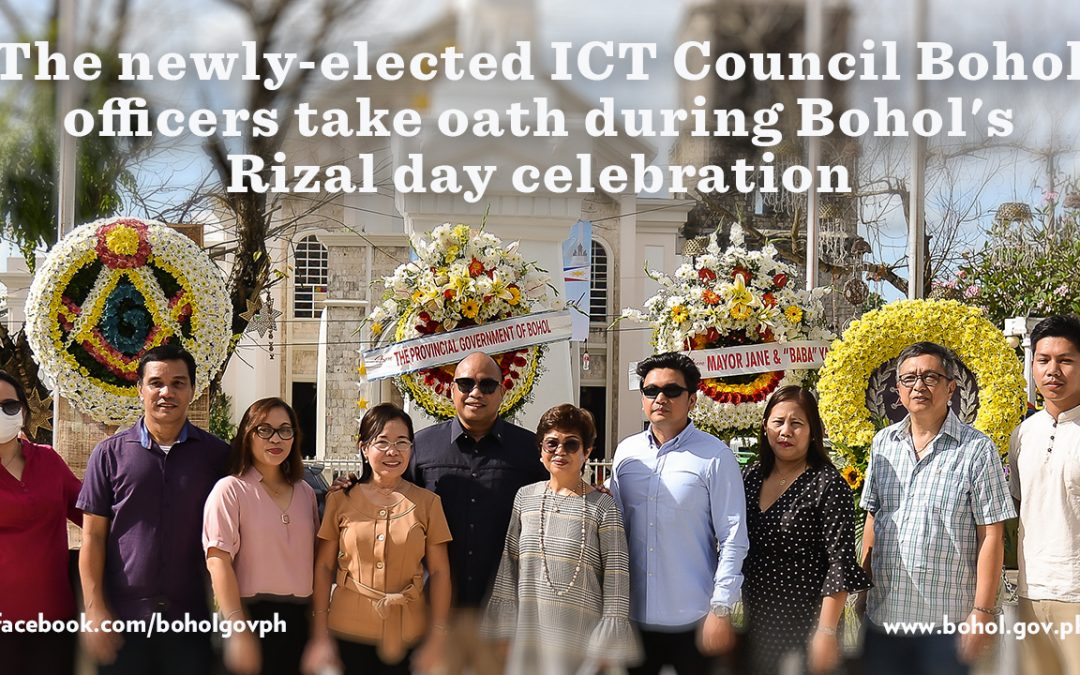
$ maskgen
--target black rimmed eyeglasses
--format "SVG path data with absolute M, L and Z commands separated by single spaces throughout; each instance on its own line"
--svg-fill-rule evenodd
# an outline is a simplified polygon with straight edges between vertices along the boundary
M 284 426 L 276 428 L 267 424 L 259 424 L 254 430 L 256 435 L 265 440 L 269 440 L 276 433 L 281 440 L 289 440 L 293 438 L 295 434 L 295 429 L 291 426 Z

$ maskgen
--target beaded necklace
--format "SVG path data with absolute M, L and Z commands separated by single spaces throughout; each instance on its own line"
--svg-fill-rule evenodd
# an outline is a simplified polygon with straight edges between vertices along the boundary
M 582 568 L 585 554 L 586 538 L 586 517 L 587 509 L 585 482 L 581 479 L 580 486 L 582 500 L 581 523 L 580 535 L 581 539 L 578 558 L 573 577 L 565 589 L 558 591 L 551 579 L 544 544 L 544 525 L 546 517 L 547 496 L 550 491 L 550 485 L 546 483 L 542 499 L 540 513 L 539 541 L 542 560 L 544 578 L 547 584 L 552 590 L 556 590 L 556 596 L 561 597 L 573 587 Z

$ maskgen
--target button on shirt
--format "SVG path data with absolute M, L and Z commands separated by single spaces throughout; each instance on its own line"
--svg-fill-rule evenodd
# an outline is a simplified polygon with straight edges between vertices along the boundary
M 1080 602 L 1080 558 L 1077 554 L 1077 543 L 1080 539 L 1080 405 L 1060 414 L 1056 421 L 1045 410 L 1034 414 L 1017 427 L 1010 440 L 1010 485 L 1013 497 L 1020 502 L 1018 561 L 1018 595 L 1033 600 L 1050 600 L 1062 602 Z
M 207 500 L 204 509 L 202 543 L 205 551 L 212 547 L 231 554 L 240 597 L 247 598 L 262 594 L 308 598 L 313 589 L 314 541 L 320 523 L 314 490 L 302 479 L 292 485 L 292 495 L 287 509 L 282 511 L 262 484 L 264 478 L 253 465 L 240 476 L 228 476 L 218 481 Z
M 731 607 L 739 598 L 742 581 L 741 567 L 748 548 L 743 481 L 734 454 L 723 442 L 689 424 L 678 436 L 659 446 L 649 430 L 621 442 L 614 456 L 610 486 L 624 519 L 630 555 L 631 618 L 648 629 L 681 629 L 694 625 L 706 615 L 713 603 Z
M 535 433 L 498 419 L 488 435 L 478 441 L 472 440 L 456 417 L 417 432 L 414 452 L 405 478 L 439 495 L 453 538 L 448 548 L 456 607 L 480 607 L 485 601 L 500 560 L 515 496 L 520 487 L 550 478 L 541 462 Z
M 201 542 L 204 503 L 216 482 L 223 477 L 230 446 L 207 432 L 187 423 L 167 454 L 153 441 L 142 422 L 99 443 L 90 456 L 77 508 L 110 519 L 105 558 L 104 585 L 110 608 L 120 619 L 148 618 L 155 610 L 170 619 L 183 618 L 186 612 L 194 618 L 208 618 L 206 568 Z
M 872 553 L 873 586 L 868 595 L 868 616 L 873 623 L 913 621 L 939 624 L 946 615 L 950 621 L 961 622 L 971 611 L 975 600 L 978 550 L 976 526 L 997 523 L 1015 516 L 997 449 L 988 437 L 962 422 L 950 411 L 938 434 L 926 447 L 922 459 L 916 464 L 909 417 L 882 430 L 874 436 L 861 506 L 874 516 L 874 545 Z

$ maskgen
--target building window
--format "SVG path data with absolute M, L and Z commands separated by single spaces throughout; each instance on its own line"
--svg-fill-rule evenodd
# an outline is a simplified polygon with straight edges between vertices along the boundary
M 590 304 L 589 313 L 591 322 L 609 324 L 608 311 L 609 288 L 608 283 L 608 255 L 604 246 L 594 239 L 591 248 L 592 252 L 590 286 Z
M 328 273 L 328 252 L 315 235 L 309 235 L 300 240 L 295 247 L 293 314 L 295 318 L 320 318 L 322 309 L 322 305 L 327 293 Z

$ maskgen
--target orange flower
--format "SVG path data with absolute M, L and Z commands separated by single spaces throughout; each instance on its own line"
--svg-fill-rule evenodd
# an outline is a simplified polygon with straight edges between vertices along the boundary
M 702 302 L 707 305 L 718 305 L 721 299 L 719 295 L 710 289 L 706 289 L 702 295 Z
M 475 277 L 479 276 L 485 272 L 484 265 L 480 261 L 473 257 L 468 267 L 468 270 L 471 277 Z

